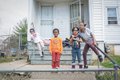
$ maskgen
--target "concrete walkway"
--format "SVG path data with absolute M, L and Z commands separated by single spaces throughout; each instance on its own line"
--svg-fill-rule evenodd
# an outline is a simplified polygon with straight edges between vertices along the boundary
M 35 70 L 48 69 L 52 69 L 51 66 L 52 65 L 34 65 L 28 64 L 26 60 L 18 60 L 20 61 L 16 61 L 7 63 L 1 63 L 0 66 L 0 70 L 18 70 L 16 69 L 23 70 Z M 71 65 L 61 65 L 60 69 L 71 69 Z M 99 67 L 97 66 L 89 66 L 90 69 L 96 69 Z M 79 69 L 77 65 L 76 64 L 76 69 Z
M 73 72 L 57 72 L 59 73 L 53 72 L 46 72 L 42 71 L 44 72 L 34 72 L 30 73 L 30 77 L 25 79 L 21 79 L 25 77 L 19 76 L 16 75 L 16 78 L 15 75 L 12 75 L 10 76 L 15 80 L 19 79 L 22 80 L 96 80 L 95 75 L 95 73 L 93 72 L 74 72 L 74 75 Z M 51 67 L 51 65 L 34 65 L 28 64 L 26 60 L 21 60 L 12 62 L 8 63 L 1 63 L 0 66 L 0 71 L 7 70 L 20 70 L 24 71 L 27 70 L 27 71 L 31 70 L 35 71 L 48 70 L 53 70 Z M 71 65 L 61 65 L 61 68 L 59 69 L 68 70 L 70 69 L 71 71 Z M 96 66 L 89 66 L 89 69 L 98 69 L 98 67 Z M 77 65 L 75 70 L 78 70 L 79 69 Z

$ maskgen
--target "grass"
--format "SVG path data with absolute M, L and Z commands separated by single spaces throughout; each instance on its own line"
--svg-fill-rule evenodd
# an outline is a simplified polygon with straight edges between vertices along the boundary
M 114 80 L 115 76 L 114 78 L 114 71 L 112 72 L 104 72 L 100 74 L 98 73 L 96 73 L 96 79 L 99 80 Z M 102 66 L 106 68 L 114 68 L 114 65 L 111 63 L 113 62 L 111 62 L 106 58 L 103 63 L 101 63 Z M 108 55 L 119 65 L 120 65 L 120 56 L 112 55 Z M 118 78 L 120 78 L 120 70 L 118 70 Z
M 0 57 L 0 63 L 12 62 L 12 61 L 24 59 L 24 57 L 14 57 L 11 56 L 7 57 Z
M 13 57 L 0 57 L 0 63 L 10 62 L 13 61 Z
M 108 68 L 113 68 L 115 66 L 111 63 L 113 62 L 111 62 L 107 59 L 105 59 L 103 63 L 101 63 L 102 66 Z M 110 55 L 111 58 L 119 65 L 120 65 L 120 56 L 112 55 Z

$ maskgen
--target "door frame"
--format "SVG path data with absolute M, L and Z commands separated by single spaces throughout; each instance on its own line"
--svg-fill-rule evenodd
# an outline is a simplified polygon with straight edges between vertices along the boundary
M 74 26 L 79 26 L 79 22 L 81 21 L 81 0 L 77 0 L 72 2 L 71 1 L 69 8 L 70 6 L 70 34 L 72 34 L 72 31 L 71 31 Z M 73 17 L 75 15 L 73 14 L 74 12 L 71 13 L 71 10 L 72 10 L 71 7 L 73 7 L 75 4 L 78 4 L 78 12 L 77 10 L 78 14 L 77 17 L 75 17 L 71 18 L 71 14 L 72 14 Z M 76 23 L 77 23 L 77 24 L 76 25 Z M 72 6 L 72 5 L 73 5 L 73 6 Z
M 40 32 L 41 34 L 41 29 L 42 25 L 41 20 L 42 22 L 42 6 L 52 6 L 53 8 L 53 9 L 52 12 L 53 10 L 52 14 L 53 18 L 52 16 L 52 21 L 51 32 L 54 27 L 54 6 L 55 5 L 51 4 L 46 3 L 48 4 L 44 3 L 39 3 L 39 20 L 38 18 L 39 22 Z M 51 34 L 49 33 L 50 36 L 48 37 L 51 38 L 52 36 L 52 32 Z

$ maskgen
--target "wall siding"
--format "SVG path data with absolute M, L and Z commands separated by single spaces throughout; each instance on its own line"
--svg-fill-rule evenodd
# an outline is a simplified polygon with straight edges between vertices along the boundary
M 104 13 L 105 13 L 104 17 L 105 17 L 104 21 L 105 25 L 104 27 L 105 31 L 104 29 L 105 38 L 105 42 L 112 44 L 120 44 L 120 0 L 104 0 Z M 117 25 L 108 25 L 107 22 L 107 10 L 106 12 L 107 7 L 117 7 L 118 13 L 118 18 L 119 24 Z
M 92 15 L 91 13 L 92 18 L 91 16 L 92 20 L 92 24 L 91 27 L 93 28 L 91 28 L 94 33 L 96 37 L 96 40 L 99 41 L 103 41 L 103 29 L 102 24 L 103 26 L 103 22 L 102 19 L 103 21 L 102 15 L 103 17 L 102 10 L 102 0 L 89 0 L 91 1 L 91 5 L 89 6 L 92 6 L 92 11 L 91 9 L 92 13 L 91 11 Z

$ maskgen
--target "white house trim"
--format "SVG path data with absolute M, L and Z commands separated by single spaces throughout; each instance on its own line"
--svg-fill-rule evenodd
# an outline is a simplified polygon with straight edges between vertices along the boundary
M 93 15 L 92 11 L 93 13 L 92 2 L 94 0 L 90 0 L 88 1 L 89 7 L 89 20 L 90 28 L 94 33 L 93 26 L 93 16 L 92 13 Z

